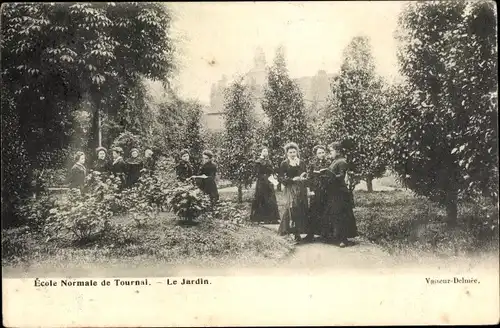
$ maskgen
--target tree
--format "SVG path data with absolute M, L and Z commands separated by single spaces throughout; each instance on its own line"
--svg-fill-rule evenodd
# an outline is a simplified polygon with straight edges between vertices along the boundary
M 202 105 L 197 102 L 198 101 L 191 100 L 187 101 L 183 101 L 182 104 L 186 113 L 186 124 L 184 134 L 186 137 L 182 148 L 186 148 L 190 150 L 192 161 L 195 167 L 200 167 L 202 160 L 202 154 L 204 147 L 204 143 L 201 137 L 201 125 L 202 109 Z
M 242 203 L 242 190 L 248 179 L 248 172 L 251 172 L 250 161 L 252 154 L 252 147 L 254 143 L 254 131 L 253 102 L 251 94 L 249 90 L 243 83 L 241 78 L 233 82 L 230 87 L 226 89 L 224 106 L 225 126 L 225 154 L 224 159 L 227 177 L 238 186 L 238 202 Z
M 303 96 L 298 86 L 290 78 L 287 71 L 283 48 L 278 48 L 273 64 L 268 70 L 267 84 L 264 89 L 264 97 L 262 101 L 262 107 L 269 119 L 268 142 L 271 157 L 275 165 L 279 165 L 283 157 L 283 146 L 288 142 L 292 141 L 298 143 L 299 147 L 306 148 L 309 146 L 309 141 L 307 131 L 308 130 Z M 307 157 L 309 153 L 303 153 L 302 156 Z
M 460 199 L 490 196 L 496 201 L 498 194 L 498 155 L 497 62 L 495 6 L 490 2 L 472 2 L 450 1 L 446 2 L 422 2 L 407 6 L 399 21 L 399 35 L 400 47 L 399 56 L 400 68 L 405 77 L 404 90 L 406 97 L 402 97 L 395 109 L 395 117 L 392 125 L 395 169 L 411 189 L 446 206 L 447 220 L 451 225 L 457 222 L 457 205 Z
M 344 51 L 344 59 L 340 73 L 331 83 L 331 94 L 328 101 L 328 107 L 325 118 L 327 130 L 325 134 L 328 142 L 340 141 L 347 145 L 346 155 L 352 166 L 350 176 L 354 178 L 354 183 L 350 184 L 351 190 L 362 179 L 366 181 L 368 192 L 372 191 L 372 180 L 384 173 L 387 161 L 386 155 L 387 151 L 382 133 L 388 122 L 388 114 L 385 94 L 387 86 L 381 78 L 376 75 L 374 62 L 368 37 L 359 36 L 352 39 Z
M 99 129 L 101 118 L 106 117 L 120 124 L 132 125 L 136 122 L 148 123 L 140 120 L 130 119 L 131 115 L 124 113 L 129 103 L 142 98 L 140 87 L 143 78 L 159 80 L 167 84 L 173 68 L 173 44 L 169 34 L 170 15 L 163 4 L 131 2 L 126 4 L 102 3 L 12 3 L 2 5 L 1 20 L 2 36 L 1 40 L 2 56 L 2 99 L 9 99 L 9 104 L 2 104 L 2 117 L 9 117 L 9 126 L 17 130 L 13 133 L 19 140 L 15 141 L 2 130 L 2 156 L 3 170 L 14 173 L 2 174 L 3 195 L 10 199 L 21 185 L 25 186 L 32 177 L 33 170 L 51 164 L 40 159 L 40 155 L 66 148 L 74 141 L 75 122 L 73 112 L 79 109 L 82 101 L 87 100 L 92 104 L 88 108 L 91 118 L 90 136 L 86 145 L 93 149 L 99 142 Z M 20 152 L 27 155 L 26 175 L 15 175 L 17 157 L 3 158 L 3 156 Z M 23 197 L 29 193 L 29 188 L 23 188 L 18 196 Z M 134 108 L 144 109 L 140 104 Z

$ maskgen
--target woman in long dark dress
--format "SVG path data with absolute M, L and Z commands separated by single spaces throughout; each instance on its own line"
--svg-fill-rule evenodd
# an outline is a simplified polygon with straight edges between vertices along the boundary
M 94 163 L 93 170 L 96 171 L 103 173 L 111 171 L 110 170 L 110 163 L 108 159 L 107 152 L 107 150 L 103 147 L 98 147 L 96 150 L 97 154 L 97 158 L 95 162 Z
M 190 162 L 189 152 L 186 148 L 180 152 L 180 160 L 176 167 L 176 175 L 178 180 L 184 182 L 186 181 L 193 176 L 193 168 Z
M 322 145 L 318 145 L 313 148 L 313 152 L 316 156 L 310 165 L 308 175 L 309 178 L 308 183 L 310 190 L 314 193 L 310 198 L 307 235 L 305 240 L 312 241 L 315 235 L 319 235 L 321 230 L 320 220 L 326 204 L 326 191 L 328 182 L 328 178 L 325 171 L 329 166 L 329 161 L 326 157 L 326 147 Z
M 74 157 L 75 163 L 72 167 L 69 174 L 68 178 L 69 182 L 69 188 L 73 188 L 78 189 L 82 193 L 84 192 L 85 180 L 87 171 L 84 165 L 85 161 L 85 155 L 82 151 L 77 151 Z
M 155 165 L 155 161 L 153 157 L 153 151 L 149 148 L 148 148 L 145 150 L 144 157 L 143 169 L 149 173 L 151 173 L 154 169 Z
M 273 184 L 269 180 L 269 178 L 274 172 L 272 164 L 269 158 L 269 153 L 267 148 L 263 148 L 260 156 L 255 163 L 255 174 L 257 178 L 254 198 L 252 204 L 250 219 L 252 222 L 279 223 L 279 214 L 277 202 Z
M 299 149 L 297 144 L 293 143 L 288 143 L 285 148 L 287 159 L 282 162 L 279 169 L 278 177 L 279 181 L 284 186 L 285 206 L 278 232 L 281 235 L 294 234 L 296 242 L 301 240 L 300 234 L 306 233 L 306 224 L 308 212 L 308 202 L 306 181 L 307 179 L 307 171 L 305 163 L 299 159 Z
M 212 205 L 215 205 L 219 198 L 218 190 L 216 180 L 217 167 L 213 161 L 213 153 L 208 150 L 203 152 L 203 158 L 202 156 L 203 163 L 200 169 L 200 174 L 192 177 L 196 179 L 198 187 L 205 193 L 209 195 Z
M 141 170 L 143 166 L 143 165 L 139 157 L 139 153 L 137 149 L 136 148 L 132 148 L 130 153 L 131 155 L 130 159 L 126 162 L 127 178 L 127 187 L 131 187 L 138 182 L 141 174 Z
M 322 225 L 323 234 L 327 239 L 338 242 L 340 247 L 345 247 L 348 243 L 348 238 L 352 238 L 358 236 L 356 223 L 353 211 L 353 204 L 351 194 L 345 182 L 345 178 L 348 167 L 347 162 L 343 155 L 343 150 L 340 143 L 334 143 L 329 147 L 333 161 L 326 172 L 328 175 L 328 186 L 326 196 L 328 200 L 323 216 Z

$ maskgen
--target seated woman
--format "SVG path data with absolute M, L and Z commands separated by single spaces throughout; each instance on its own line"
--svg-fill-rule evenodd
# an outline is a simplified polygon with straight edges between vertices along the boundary
M 77 151 L 74 157 L 75 164 L 71 167 L 70 173 L 68 177 L 69 183 L 69 188 L 74 188 L 78 189 L 82 194 L 84 191 L 85 182 L 86 174 L 86 169 L 84 165 L 85 161 L 85 155 L 82 151 Z
M 176 167 L 176 171 L 177 179 L 180 181 L 185 182 L 189 180 L 193 175 L 193 168 L 190 162 L 190 158 L 189 151 L 190 150 L 184 149 L 180 152 L 180 160 Z
M 196 179 L 198 187 L 209 196 L 212 204 L 214 206 L 219 199 L 219 197 L 216 181 L 217 166 L 213 161 L 213 154 L 210 150 L 203 151 L 203 163 L 200 169 L 200 174 L 192 177 Z
M 328 183 L 325 198 L 326 196 L 327 202 L 322 218 L 322 234 L 329 240 L 338 242 L 340 247 L 345 247 L 348 243 L 348 238 L 352 238 L 358 236 L 356 223 L 353 211 L 353 203 L 351 194 L 345 182 L 345 177 L 348 167 L 347 162 L 343 155 L 343 146 L 339 143 L 332 143 L 329 147 L 333 161 L 326 172 L 328 176 Z

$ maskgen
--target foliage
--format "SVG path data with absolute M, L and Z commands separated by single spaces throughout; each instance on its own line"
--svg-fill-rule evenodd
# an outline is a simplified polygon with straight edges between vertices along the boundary
M 209 201 L 206 195 L 200 190 L 196 187 L 190 184 L 185 184 L 178 187 L 173 190 L 173 196 L 170 202 L 173 212 L 177 215 L 182 219 L 186 220 L 191 221 L 197 218 L 207 210 L 209 206 Z
M 483 249 L 495 243 L 498 245 L 498 223 L 496 219 L 490 219 L 499 212 L 495 206 L 478 206 L 474 204 L 466 204 L 460 207 L 458 224 L 454 229 L 445 224 L 445 213 L 434 203 L 423 197 L 417 197 L 407 192 L 399 191 L 369 193 L 360 191 L 356 191 L 354 195 L 357 206 L 354 210 L 360 234 L 366 239 L 382 246 L 391 252 L 401 253 L 410 251 L 414 253 L 419 251 L 436 253 L 446 255 L 455 255 L 459 253 L 468 253 Z
M 232 85 L 226 90 L 224 107 L 225 125 L 225 131 L 224 154 L 223 161 L 225 165 L 225 176 L 238 186 L 238 202 L 242 201 L 242 194 L 241 192 L 243 185 L 247 184 L 253 170 L 253 167 L 249 161 L 252 155 L 252 147 L 255 142 L 254 137 L 254 126 L 255 119 L 253 116 L 253 100 L 249 89 L 243 85 L 242 78 L 232 83 Z
M 125 132 L 120 133 L 116 139 L 115 139 L 111 145 L 111 148 L 116 147 L 121 147 L 124 153 L 122 154 L 125 158 L 129 156 L 130 156 L 130 152 L 132 148 L 136 148 L 140 150 L 143 146 L 143 141 L 141 137 L 132 133 L 133 132 L 127 131 L 123 131 Z M 110 150 L 110 154 L 111 156 L 111 152 Z
M 138 122 L 147 126 L 148 122 L 140 111 L 147 109 L 140 103 L 145 96 L 141 85 L 143 77 L 167 83 L 173 68 L 173 46 L 169 31 L 170 15 L 163 4 L 134 2 L 118 5 L 111 3 L 10 3 L 2 6 L 2 42 L 2 163 L 7 174 L 2 176 L 2 185 L 13 186 L 2 190 L 3 206 L 2 213 L 12 217 L 12 204 L 24 195 L 17 195 L 16 188 L 26 192 L 30 190 L 31 170 L 46 164 L 37 160 L 39 153 L 65 148 L 86 133 L 79 116 L 72 113 L 81 110 L 81 103 L 88 101 L 90 105 L 86 110 L 91 114 L 90 140 L 77 141 L 78 146 L 96 148 L 98 113 L 133 132 Z M 26 163 L 19 172 L 19 163 Z M 135 30 L 142 33 L 129 33 Z
M 264 97 L 261 104 L 264 111 L 269 118 L 270 124 L 267 136 L 271 158 L 276 166 L 280 163 L 284 156 L 283 146 L 288 142 L 294 141 L 302 148 L 309 146 L 305 110 L 303 96 L 298 86 L 293 82 L 288 73 L 285 60 L 283 49 L 279 48 L 276 54 L 273 64 L 268 70 L 267 84 L 264 90 Z M 302 157 L 307 157 L 308 153 L 304 153 Z
M 328 108 L 325 112 L 326 129 L 324 133 L 326 142 L 340 141 L 349 145 L 346 150 L 347 159 L 352 166 L 350 177 L 353 181 L 352 187 L 362 179 L 370 185 L 373 178 L 379 177 L 385 172 L 385 167 L 388 162 L 387 153 L 387 144 L 383 133 L 389 121 L 389 113 L 386 106 L 386 86 L 382 79 L 376 75 L 374 62 L 368 37 L 354 37 L 344 51 L 344 59 L 340 73 L 331 83 L 331 94 L 329 98 Z
M 453 224 L 457 217 L 457 202 L 461 199 L 489 195 L 494 199 L 498 197 L 498 166 L 497 85 L 498 81 L 497 68 L 496 23 L 494 5 L 489 2 L 421 2 L 409 5 L 400 17 L 399 30 L 400 47 L 399 54 L 400 68 L 406 79 L 404 84 L 400 86 L 399 94 L 404 95 L 396 99 L 392 124 L 394 150 L 393 159 L 396 172 L 404 179 L 407 186 L 416 192 L 447 205 L 448 221 Z

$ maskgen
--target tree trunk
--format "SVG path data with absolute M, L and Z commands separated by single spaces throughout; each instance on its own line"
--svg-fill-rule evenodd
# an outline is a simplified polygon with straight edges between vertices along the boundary
M 238 202 L 241 203 L 243 202 L 242 184 L 240 184 L 242 183 L 238 184 Z
M 455 226 L 457 222 L 458 209 L 457 198 L 457 192 L 455 191 L 448 191 L 447 195 L 446 196 L 446 206 L 447 220 L 447 224 L 450 226 Z
M 372 191 L 373 193 L 373 177 L 371 176 L 367 176 L 366 178 L 367 192 L 371 193 Z

